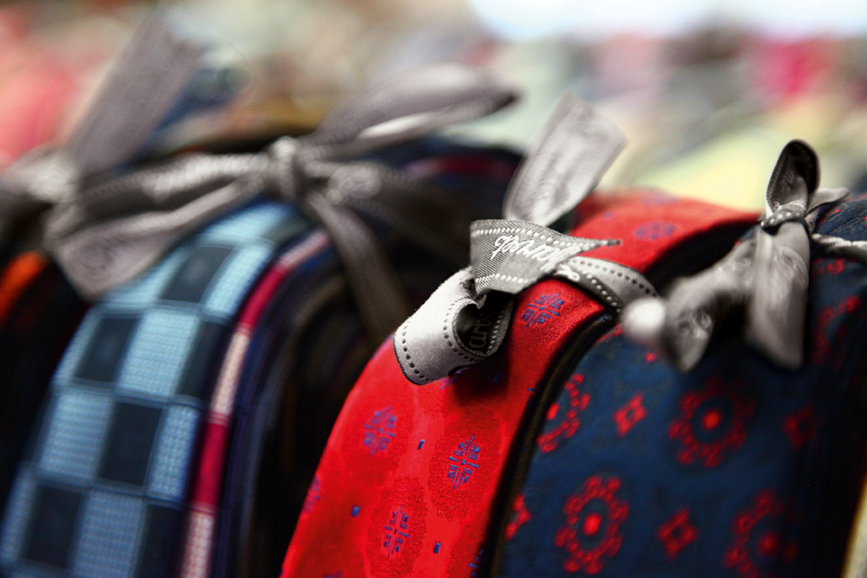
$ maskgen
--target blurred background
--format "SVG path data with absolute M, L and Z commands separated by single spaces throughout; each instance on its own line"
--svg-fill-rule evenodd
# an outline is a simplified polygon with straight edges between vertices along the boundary
M 564 91 L 573 91 L 612 116 L 629 138 L 629 145 L 603 181 L 603 186 L 648 185 L 737 207 L 761 208 L 767 180 L 780 148 L 791 138 L 804 138 L 821 153 L 824 185 L 867 189 L 867 2 L 790 0 L 653 0 L 313 0 L 187 0 L 160 4 L 178 25 L 210 43 L 214 76 L 200 90 L 221 93 L 229 86 L 238 95 L 228 108 L 182 124 L 167 139 L 169 147 L 185 147 L 196 143 L 256 139 L 312 127 L 340 99 L 387 75 L 428 62 L 454 60 L 489 65 L 525 89 L 521 103 L 491 118 L 452 131 L 459 137 L 521 148 L 526 146 Z M 63 139 L 109 62 L 155 3 L 66 1 L 4 4 L 0 13 L 0 168 L 39 143 Z

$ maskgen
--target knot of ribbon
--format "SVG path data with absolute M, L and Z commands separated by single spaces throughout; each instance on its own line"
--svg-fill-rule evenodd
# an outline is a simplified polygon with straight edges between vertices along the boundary
M 578 238 L 559 233 L 547 227 L 576 205 L 593 189 L 626 141 L 617 127 L 577 97 L 567 95 L 562 100 L 535 141 L 509 187 L 504 204 L 503 218 L 474 221 L 470 229 L 470 266 L 458 272 L 441 285 L 419 309 L 399 327 L 393 338 L 394 351 L 405 377 L 419 386 L 444 377 L 461 368 L 481 361 L 494 354 L 505 339 L 513 313 L 516 295 L 548 275 L 575 283 L 618 314 L 629 303 L 648 295 L 657 295 L 651 285 L 638 271 L 614 262 L 579 255 L 598 247 L 620 243 L 616 240 Z
M 726 318 L 738 312 L 744 315 L 743 331 L 746 340 L 776 364 L 789 369 L 797 369 L 802 363 L 811 251 L 811 244 L 827 253 L 843 255 L 867 262 L 867 243 L 817 234 L 814 230 L 820 208 L 840 202 L 849 194 L 846 189 L 819 189 L 819 160 L 813 149 L 804 142 L 795 140 L 784 147 L 772 173 L 766 193 L 766 207 L 753 231 L 713 267 L 675 283 L 666 299 L 638 300 L 625 311 L 623 321 L 624 331 L 636 340 L 655 348 L 670 359 L 683 371 L 691 370 L 702 358 L 714 333 Z
M 441 64 L 406 73 L 358 95 L 333 110 L 313 133 L 302 138 L 281 138 L 261 153 L 229 155 L 187 154 L 110 179 L 91 179 L 57 196 L 45 219 L 43 243 L 81 294 L 93 299 L 146 270 L 175 243 L 204 223 L 262 193 L 297 204 L 327 231 L 346 273 L 365 325 L 374 338 L 384 339 L 409 312 L 407 301 L 383 250 L 360 214 L 371 215 L 446 258 L 459 261 L 466 252 L 465 230 L 476 216 L 468 206 L 434 184 L 371 161 L 353 160 L 457 122 L 492 113 L 517 99 L 517 90 L 488 71 L 456 64 Z M 38 200 L 37 195 L 23 195 L 30 201 Z M 40 166 L 30 165 L 34 172 L 40 173 Z

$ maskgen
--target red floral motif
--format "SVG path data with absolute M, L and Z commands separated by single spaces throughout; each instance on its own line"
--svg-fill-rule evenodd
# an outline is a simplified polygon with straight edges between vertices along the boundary
M 832 320 L 845 313 L 852 313 L 861 308 L 861 300 L 854 296 L 849 296 L 842 302 L 835 306 L 829 307 L 821 311 L 819 315 L 818 326 L 815 333 L 815 343 L 813 348 L 812 359 L 813 363 L 820 363 L 828 357 L 831 347 L 827 337 L 828 328 Z
M 688 515 L 688 509 L 682 507 L 667 521 L 658 529 L 657 536 L 661 541 L 667 557 L 671 559 L 675 558 L 680 552 L 684 548 L 696 540 L 698 535 L 696 528 L 690 521 Z
M 614 417 L 616 423 L 619 437 L 624 437 L 635 424 L 645 418 L 647 414 L 646 409 L 642 406 L 643 393 L 638 393 L 633 397 L 627 403 L 615 412 Z
M 596 574 L 604 567 L 604 559 L 614 556 L 619 550 L 623 539 L 619 531 L 620 527 L 627 517 L 629 509 L 628 504 L 618 499 L 615 494 L 620 487 L 620 480 L 614 477 L 605 479 L 599 476 L 592 476 L 585 483 L 581 493 L 569 497 L 565 503 L 566 524 L 559 528 L 555 535 L 554 544 L 568 551 L 569 557 L 564 563 L 564 569 L 569 572 L 583 571 L 588 574 Z
M 526 508 L 523 494 L 519 494 L 516 498 L 513 504 L 513 509 L 514 515 L 512 519 L 508 524 L 506 529 L 505 536 L 506 540 L 511 540 L 519 528 L 525 523 L 532 519 L 532 516 Z
M 557 448 L 560 439 L 568 438 L 575 434 L 580 424 L 578 412 L 585 410 L 589 402 L 589 395 L 577 389 L 584 379 L 583 375 L 577 374 L 571 377 L 565 388 L 569 395 L 569 408 L 566 412 L 563 421 L 552 430 L 539 436 L 537 442 L 542 452 L 550 452 Z M 549 409 L 547 418 L 550 422 L 556 418 L 560 410 L 559 404 L 555 402 Z
M 669 428 L 669 438 L 681 441 L 682 446 L 677 455 L 678 460 L 686 464 L 700 461 L 704 467 L 717 467 L 721 462 L 725 453 L 734 451 L 741 447 L 746 438 L 745 420 L 753 414 L 753 401 L 741 399 L 735 387 L 724 385 L 719 377 L 710 378 L 704 389 L 697 391 L 689 391 L 681 399 L 679 405 L 682 412 Z M 697 435 L 696 426 L 701 428 L 701 438 Z
M 760 493 L 755 500 L 753 507 L 740 511 L 735 517 L 732 527 L 735 538 L 733 543 L 724 553 L 724 563 L 726 567 L 735 568 L 741 576 L 749 578 L 769 578 L 773 575 L 763 570 L 762 565 L 778 566 L 780 562 L 787 563 L 793 561 L 797 553 L 797 544 L 785 542 L 774 524 L 761 523 L 780 519 L 778 526 L 785 526 L 786 522 L 790 522 L 791 514 L 784 504 L 777 499 L 773 491 L 767 490 Z
M 650 363 L 654 362 L 657 358 L 657 354 L 650 352 L 649 352 L 645 354 L 644 358 L 645 362 Z
M 785 418 L 783 424 L 783 429 L 795 449 L 801 449 L 806 443 L 815 433 L 817 424 L 814 422 L 815 412 L 813 406 L 808 406 L 795 413 Z
M 841 273 L 845 270 L 846 261 L 842 258 L 832 259 L 826 259 L 818 258 L 813 260 L 812 264 L 813 274 L 816 275 L 837 275 Z

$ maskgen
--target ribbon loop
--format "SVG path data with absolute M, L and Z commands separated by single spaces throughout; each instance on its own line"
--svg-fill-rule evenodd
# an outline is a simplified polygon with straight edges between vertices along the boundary
M 367 153 L 386 145 L 402 142 L 456 120 L 486 114 L 514 100 L 517 92 L 488 73 L 456 65 L 447 65 L 408 74 L 350 100 L 330 114 L 315 132 L 303 138 L 280 138 L 260 154 L 211 156 L 199 154 L 189 155 L 87 187 L 50 211 L 43 241 L 82 295 L 93 299 L 147 269 L 181 237 L 207 221 L 263 192 L 298 204 L 326 229 L 349 278 L 349 284 L 371 338 L 381 341 L 409 313 L 407 298 L 374 234 L 355 212 L 370 214 L 439 253 L 458 261 L 465 253 L 466 244 L 453 228 L 441 226 L 447 221 L 466 229 L 474 216 L 471 210 L 435 185 L 372 162 L 346 160 L 347 155 Z M 396 125 L 390 122 L 419 114 L 421 121 Z
M 424 67 L 398 75 L 389 81 L 365 91 L 337 108 L 324 119 L 317 130 L 307 139 L 314 157 L 321 155 L 333 158 L 362 155 L 368 152 L 411 140 L 453 124 L 488 115 L 506 106 L 518 98 L 519 90 L 487 70 L 455 64 L 446 63 Z
M 744 311 L 743 331 L 747 341 L 777 365 L 795 370 L 802 364 L 811 250 L 811 245 L 867 262 L 867 244 L 813 233 L 819 208 L 841 201 L 849 194 L 845 189 L 819 189 L 819 162 L 816 153 L 803 141 L 792 141 L 784 147 L 769 180 L 764 214 L 750 237 L 742 241 L 725 257 L 710 269 L 677 283 L 665 301 L 641 302 L 627 309 L 624 316 L 624 331 L 635 339 L 656 348 L 671 359 L 680 370 L 689 371 L 700 361 L 714 333 L 726 318 L 737 311 Z
M 515 305 L 515 295 L 547 276 L 554 276 L 577 284 L 617 313 L 627 304 L 642 296 L 656 294 L 649 282 L 637 271 L 615 263 L 576 255 L 602 246 L 620 243 L 616 240 L 578 238 L 561 234 L 544 226 L 558 218 L 587 195 L 616 156 L 625 141 L 618 129 L 577 97 L 567 95 L 560 103 L 529 151 L 510 187 L 504 207 L 505 218 L 474 221 L 470 228 L 471 267 L 457 273 L 443 284 L 420 309 L 400 326 L 393 339 L 393 347 L 402 372 L 410 382 L 420 385 L 442 378 L 463 367 L 480 362 L 496 352 L 505 338 Z

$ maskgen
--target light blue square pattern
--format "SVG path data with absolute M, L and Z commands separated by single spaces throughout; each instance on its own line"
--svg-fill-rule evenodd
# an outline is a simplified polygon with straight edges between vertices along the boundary
M 227 317 L 235 313 L 239 306 L 241 300 L 245 298 L 249 289 L 265 266 L 273 255 L 273 245 L 263 242 L 255 244 L 249 244 L 234 252 L 224 264 L 210 285 L 209 293 L 205 298 L 205 311 L 213 316 Z
M 184 263 L 187 256 L 191 250 L 188 246 L 182 246 L 172 252 L 150 270 L 130 283 L 123 285 L 109 293 L 104 299 L 104 303 L 114 309 L 140 311 L 156 302 L 168 283 L 172 278 L 180 265 Z
M 87 479 L 92 479 L 99 462 L 101 450 L 111 412 L 112 402 L 107 393 L 72 389 L 54 396 L 53 412 L 47 415 L 44 423 L 51 424 L 45 440 L 39 464 L 41 472 L 49 477 L 56 475 Z
M 139 323 L 122 367 L 117 387 L 119 391 L 133 392 L 149 396 L 168 398 L 174 394 L 186 364 L 187 357 L 194 343 L 199 322 L 197 313 L 156 307 L 146 312 Z
M 34 502 L 37 486 L 36 480 L 29 471 L 20 471 L 7 503 L 7 510 L 0 536 L 0 561 L 11 562 L 19 557 L 30 515 L 34 510 Z
M 143 531 L 143 516 L 146 508 L 141 498 L 98 492 L 93 492 L 88 498 L 84 515 L 83 526 L 75 556 L 73 570 L 75 576 L 85 578 L 130 578 L 136 558 L 136 547 L 140 542 L 139 533 Z
M 221 243 L 236 243 L 240 245 L 261 239 L 264 232 L 272 230 L 295 213 L 295 209 L 289 205 L 266 201 L 234 213 L 223 220 L 213 224 L 198 237 L 201 242 L 206 243 L 217 239 Z
M 174 405 L 164 411 L 155 450 L 152 454 L 153 458 L 148 477 L 148 495 L 179 501 L 183 498 L 191 453 L 200 411 L 194 408 L 178 405 Z

